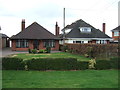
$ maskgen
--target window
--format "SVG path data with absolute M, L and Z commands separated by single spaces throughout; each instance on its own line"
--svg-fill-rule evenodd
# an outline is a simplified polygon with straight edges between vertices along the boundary
M 72 29 L 67 29 L 66 28 L 65 33 L 69 33 Z
M 51 47 L 51 48 L 55 47 L 55 40 L 44 40 L 44 47 Z
M 80 31 L 84 33 L 90 33 L 91 32 L 91 28 L 87 27 L 80 27 Z
M 106 44 L 108 42 L 105 40 L 99 40 L 95 42 L 98 44 Z
M 73 41 L 73 43 L 84 43 L 84 41 Z
M 119 32 L 117 31 L 115 31 L 114 34 L 114 36 L 119 36 Z
M 28 48 L 28 40 L 16 40 L 16 47 L 19 48 Z

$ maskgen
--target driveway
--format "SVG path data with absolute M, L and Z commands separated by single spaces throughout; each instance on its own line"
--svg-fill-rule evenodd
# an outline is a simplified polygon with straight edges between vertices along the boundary
M 0 50 L 0 57 L 4 57 L 12 54 L 25 53 L 29 53 L 26 51 L 12 51 L 11 48 L 2 48 L 4 49 Z

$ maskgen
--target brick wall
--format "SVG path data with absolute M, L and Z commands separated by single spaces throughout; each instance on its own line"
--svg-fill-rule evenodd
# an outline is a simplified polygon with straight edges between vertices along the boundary
M 112 32 L 112 37 L 114 40 L 118 40 L 119 37 L 120 39 L 120 33 L 119 31 L 119 36 L 114 36 L 114 32 Z
M 29 47 L 28 48 L 20 48 L 16 48 L 16 40 L 12 40 L 12 50 L 15 51 L 27 51 L 28 49 L 29 48 L 29 49 L 33 49 L 34 48 L 33 45 L 33 40 L 29 40 Z M 51 48 L 51 50 L 59 50 L 59 41 L 57 39 L 55 42 L 55 48 Z M 39 40 L 39 49 L 46 49 L 43 45 L 43 41 L 41 40 Z

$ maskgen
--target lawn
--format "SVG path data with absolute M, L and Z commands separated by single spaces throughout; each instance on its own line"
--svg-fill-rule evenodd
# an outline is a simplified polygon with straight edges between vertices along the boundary
M 33 54 L 25 53 L 27 54 L 23 53 L 25 54 L 19 54 L 11 55 L 11 57 L 23 58 L 24 59 L 38 58 L 77 58 L 77 60 L 84 60 L 82 61 L 86 60 L 90 60 L 90 58 L 87 58 L 84 56 L 77 55 L 69 53 L 63 52 L 60 52 L 56 53 L 51 53 L 37 54 Z
M 2 81 L 3 88 L 118 88 L 118 71 L 116 70 L 91 70 L 73 71 L 21 71 L 3 70 L 3 83 Z

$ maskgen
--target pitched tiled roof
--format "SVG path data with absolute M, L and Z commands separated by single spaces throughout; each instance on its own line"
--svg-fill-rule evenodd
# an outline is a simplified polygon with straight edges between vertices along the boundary
M 75 22 L 70 25 L 68 25 L 63 29 L 61 30 L 71 29 L 71 31 L 67 34 L 65 35 L 67 39 L 68 38 L 110 38 L 110 37 L 98 29 L 95 28 L 91 25 L 87 23 L 81 19 Z M 82 33 L 79 29 L 79 27 L 90 27 L 91 29 L 91 33 Z
M 4 38 L 8 38 L 9 37 L 5 34 L 0 33 L 0 37 Z
M 53 34 L 40 25 L 36 22 L 33 23 L 22 31 L 16 35 L 12 36 L 11 39 L 60 39 Z
M 119 26 L 113 29 L 112 31 L 117 31 L 115 30 L 120 31 L 120 24 Z

